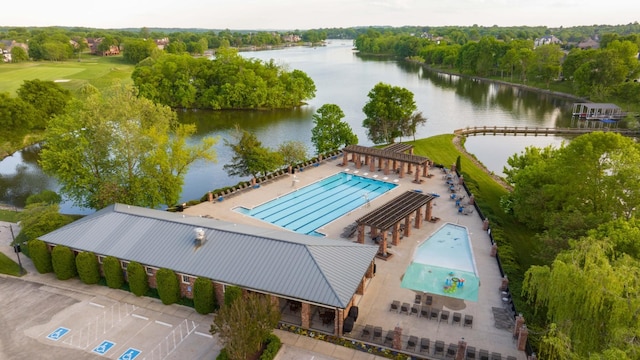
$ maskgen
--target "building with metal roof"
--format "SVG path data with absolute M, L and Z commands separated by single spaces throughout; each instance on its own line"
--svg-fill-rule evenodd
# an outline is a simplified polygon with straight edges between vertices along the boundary
M 196 277 L 211 278 L 220 304 L 225 285 L 234 285 L 250 291 L 271 295 L 280 302 L 282 308 L 290 307 L 299 312 L 298 318 L 301 327 L 314 328 L 308 315 L 319 309 L 333 314 L 332 325 L 329 332 L 340 334 L 344 315 L 353 303 L 354 296 L 363 294 L 366 282 L 373 278 L 374 260 L 379 247 L 331 239 L 309 236 L 285 231 L 232 223 L 206 218 L 119 204 L 115 204 L 40 237 L 45 242 L 51 246 L 64 245 L 77 252 L 89 251 L 95 253 L 101 261 L 103 256 L 114 256 L 124 263 L 135 261 L 145 266 L 150 277 L 160 268 L 168 268 L 182 276 L 182 291 L 184 296 L 191 297 L 191 288 Z

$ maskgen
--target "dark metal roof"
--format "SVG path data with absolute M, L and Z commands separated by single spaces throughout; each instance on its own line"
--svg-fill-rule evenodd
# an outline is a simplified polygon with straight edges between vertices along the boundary
M 122 260 L 135 261 L 147 266 L 171 269 L 181 274 L 204 277 L 223 283 L 272 294 L 333 307 L 346 308 L 377 252 L 378 247 L 325 238 L 315 237 L 285 231 L 231 223 L 222 221 L 119 204 L 115 204 L 45 235 L 39 238 L 43 241 L 97 254 L 113 256 Z M 194 244 L 196 227 L 204 229 L 206 242 L 197 249 Z
M 393 143 L 381 149 L 388 151 L 398 152 L 403 153 L 414 148 L 412 147 L 414 146 L 403 143 Z
M 435 198 L 433 195 L 421 193 L 413 191 L 408 191 L 386 203 L 375 210 L 356 220 L 359 225 L 364 225 L 373 227 L 384 231 L 389 229 L 395 224 L 401 221 L 409 215 Z
M 362 146 L 358 145 L 349 145 L 342 150 L 349 153 L 355 153 L 365 155 L 369 155 L 388 159 L 395 160 L 418 165 L 423 165 L 429 161 L 429 159 L 425 157 L 416 155 L 412 155 L 399 152 Z

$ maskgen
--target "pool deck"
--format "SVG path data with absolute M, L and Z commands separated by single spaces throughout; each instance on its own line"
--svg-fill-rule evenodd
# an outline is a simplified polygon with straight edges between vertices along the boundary
M 494 312 L 500 316 L 504 310 L 499 289 L 501 278 L 496 258 L 490 256 L 491 244 L 487 232 L 482 230 L 482 221 L 476 212 L 466 215 L 460 214 L 449 194 L 441 169 L 429 169 L 434 176 L 425 180 L 422 184 L 414 184 L 412 174 L 400 179 L 396 173 L 386 176 L 390 182 L 397 180 L 398 187 L 371 201 L 370 206 L 364 205 L 318 230 L 331 238 L 351 242 L 355 240 L 339 237 L 345 227 L 370 211 L 408 190 L 420 189 L 424 192 L 437 193 L 442 196 L 434 201 L 433 215 L 442 219 L 436 223 L 424 222 L 421 229 L 411 228 L 411 236 L 400 239 L 400 245 L 388 249 L 394 255 L 388 261 L 376 260 L 377 273 L 365 290 L 365 294 L 358 299 L 359 315 L 354 330 L 346 336 L 358 338 L 364 325 L 382 326 L 383 334 L 399 325 L 402 329 L 403 338 L 413 335 L 419 338 L 423 337 L 431 339 L 431 355 L 436 340 L 444 341 L 446 349 L 450 343 L 457 344 L 463 337 L 468 346 L 501 354 L 503 359 L 510 355 L 520 360 L 526 359 L 525 353 L 517 350 L 512 331 L 495 326 L 506 324 L 495 317 Z M 402 277 L 412 259 L 415 247 L 446 222 L 468 227 L 480 282 L 478 301 L 474 302 L 434 296 L 432 308 L 449 310 L 450 316 L 448 323 L 390 311 L 390 304 L 395 300 L 413 305 L 416 292 L 400 286 Z M 365 167 L 357 170 L 352 162 L 346 167 L 335 166 L 343 159 L 339 157 L 334 160 L 329 160 L 316 167 L 312 166 L 296 174 L 296 183 L 292 176 L 286 175 L 254 188 L 246 189 L 221 201 L 206 202 L 183 210 L 186 214 L 207 216 L 226 221 L 265 227 L 278 227 L 239 213 L 233 210 L 237 206 L 253 207 L 294 190 L 344 170 L 363 176 L 378 175 L 376 179 L 385 180 L 382 172 L 369 173 Z M 454 312 L 473 316 L 473 328 L 450 323 Z M 368 236 L 364 243 L 374 244 Z

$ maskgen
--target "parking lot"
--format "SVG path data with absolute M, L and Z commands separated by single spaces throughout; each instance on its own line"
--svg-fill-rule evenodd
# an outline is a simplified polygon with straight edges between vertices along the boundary
M 124 295 L 109 296 L 111 290 L 99 286 L 81 287 L 76 291 L 70 288 L 60 288 L 3 276 L 0 280 L 0 302 L 2 306 L 0 321 L 4 331 L 0 332 L 0 358 L 7 359 L 32 358 L 45 359 L 96 359 L 101 358 L 129 360 L 138 359 L 214 359 L 220 351 L 219 343 L 208 333 L 211 316 L 206 317 L 195 314 L 191 311 L 181 311 L 180 306 L 164 306 L 155 299 L 137 298 Z M 98 294 L 86 291 L 96 289 Z M 116 296 L 125 296 L 121 300 Z M 98 293 L 107 291 L 105 295 Z

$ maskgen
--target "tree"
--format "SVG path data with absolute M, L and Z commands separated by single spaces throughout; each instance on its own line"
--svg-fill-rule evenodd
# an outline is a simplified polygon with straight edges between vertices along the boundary
M 527 271 L 523 285 L 523 290 L 537 309 L 547 309 L 547 317 L 555 326 L 548 338 L 544 339 L 540 347 L 541 351 L 550 352 L 543 358 L 568 358 L 558 356 L 557 351 L 566 351 L 567 347 L 559 348 L 551 345 L 559 340 L 564 343 L 571 342 L 569 347 L 575 354 L 575 358 L 597 358 L 598 353 L 620 352 L 624 355 L 616 359 L 636 358 L 640 352 L 640 344 L 635 339 L 640 331 L 638 316 L 640 312 L 640 289 L 637 285 L 640 274 L 640 263 L 638 259 L 616 250 L 616 244 L 609 241 L 609 235 L 620 239 L 626 235 L 609 227 L 609 231 L 591 232 L 589 236 L 572 243 L 571 249 L 560 254 L 550 266 L 534 266 Z M 592 341 L 600 338 L 607 341 Z
M 42 241 L 38 239 L 35 239 L 28 242 L 28 248 L 29 254 L 38 272 L 42 274 L 52 272 L 53 268 L 51 260 L 51 254 L 46 244 Z
M 260 349 L 277 324 L 280 318 L 280 312 L 267 296 L 259 294 L 252 293 L 234 301 L 230 304 L 226 304 L 217 312 L 210 330 L 211 334 L 218 334 L 220 340 L 224 346 L 231 360 L 242 360 L 252 358 Z
M 363 127 L 367 128 L 367 135 L 370 140 L 376 144 L 385 143 L 393 143 L 396 138 L 403 135 L 403 129 L 410 128 L 406 125 L 410 120 L 411 116 L 415 112 L 417 107 L 413 98 L 413 93 L 406 89 L 382 83 L 378 83 L 368 94 L 369 100 L 363 108 L 363 111 L 367 117 L 363 122 Z
M 116 258 L 112 256 L 106 256 L 103 261 L 103 270 L 106 283 L 109 288 L 116 289 L 120 289 L 124 284 L 124 275 L 122 270 L 120 261 Z
M 314 127 L 311 131 L 312 135 L 311 140 L 315 147 L 317 154 L 322 154 L 338 150 L 343 146 L 358 144 L 358 138 L 353 132 L 349 124 L 341 119 L 345 116 L 342 110 L 338 105 L 332 104 L 323 104 L 316 112 L 313 116 Z
M 138 296 L 142 296 L 146 294 L 149 288 L 147 275 L 144 267 L 140 263 L 132 261 L 127 264 L 127 276 L 130 290 L 134 295 Z
M 67 215 L 60 214 L 60 209 L 58 204 L 35 203 L 26 206 L 24 210 L 20 215 L 21 226 L 21 230 L 15 241 L 21 243 L 35 239 L 72 222 L 74 219 Z
M 175 272 L 169 269 L 163 268 L 156 271 L 156 281 L 158 293 L 161 300 L 163 304 L 167 305 L 175 303 L 180 299 L 180 286 Z
M 302 142 L 293 140 L 289 140 L 279 145 L 277 151 L 281 156 L 283 161 L 283 165 L 287 165 L 291 166 L 297 163 L 304 162 L 307 158 L 307 150 L 306 145 Z
M 43 203 L 48 205 L 59 204 L 62 202 L 62 198 L 55 191 L 49 190 L 45 190 L 37 194 L 33 194 L 29 196 L 26 200 L 26 205 L 29 205 L 39 203 Z
M 11 48 L 11 62 L 16 63 L 17 63 L 29 60 L 29 58 L 28 54 L 26 50 L 20 46 L 15 46 Z
M 157 105 L 146 99 L 135 96 L 135 92 L 128 88 L 117 88 L 109 95 L 94 93 L 73 102 L 68 112 L 53 119 L 45 133 L 46 142 L 41 154 L 40 163 L 44 171 L 56 178 L 62 186 L 60 190 L 78 205 L 95 209 L 99 209 L 116 202 L 148 207 L 156 207 L 162 204 L 169 205 L 177 203 L 185 174 L 190 164 L 199 159 L 215 161 L 215 154 L 212 148 L 217 140 L 213 138 L 205 138 L 195 145 L 187 145 L 187 138 L 195 132 L 195 125 L 178 124 L 175 114 L 168 107 Z
M 37 120 L 32 126 L 38 129 L 46 129 L 49 119 L 64 112 L 67 105 L 71 99 L 71 93 L 52 81 L 42 81 L 38 79 L 33 80 L 25 80 L 24 82 L 16 92 L 19 98 L 33 107 L 37 114 L 36 118 Z
M 208 314 L 214 311 L 216 303 L 216 301 L 213 284 L 210 279 L 199 277 L 194 282 L 193 298 L 195 310 L 200 314 Z
M 77 275 L 77 271 L 75 263 L 75 258 L 72 250 L 67 247 L 62 245 L 58 245 L 53 248 L 51 255 L 52 264 L 54 272 L 58 280 L 66 280 L 71 278 Z
M 534 51 L 534 58 L 535 64 L 532 70 L 539 79 L 545 82 L 548 88 L 551 80 L 557 79 L 560 73 L 561 67 L 561 61 L 564 55 L 558 44 L 545 44 L 537 47 Z
M 124 60 L 132 64 L 136 64 L 150 56 L 159 51 L 155 42 L 153 39 L 128 39 L 124 44 L 124 49 L 123 56 Z
M 262 144 L 253 133 L 243 130 L 236 126 L 236 130 L 233 135 L 235 143 L 225 139 L 225 144 L 234 152 L 231 161 L 222 168 L 231 176 L 252 176 L 256 179 L 260 174 L 265 175 L 278 168 L 279 165 L 283 163 L 282 155 L 262 146 Z
M 86 284 L 95 284 L 99 282 L 100 278 L 100 271 L 98 262 L 95 254 L 91 252 L 80 252 L 76 257 L 76 266 L 78 274 L 82 282 Z

